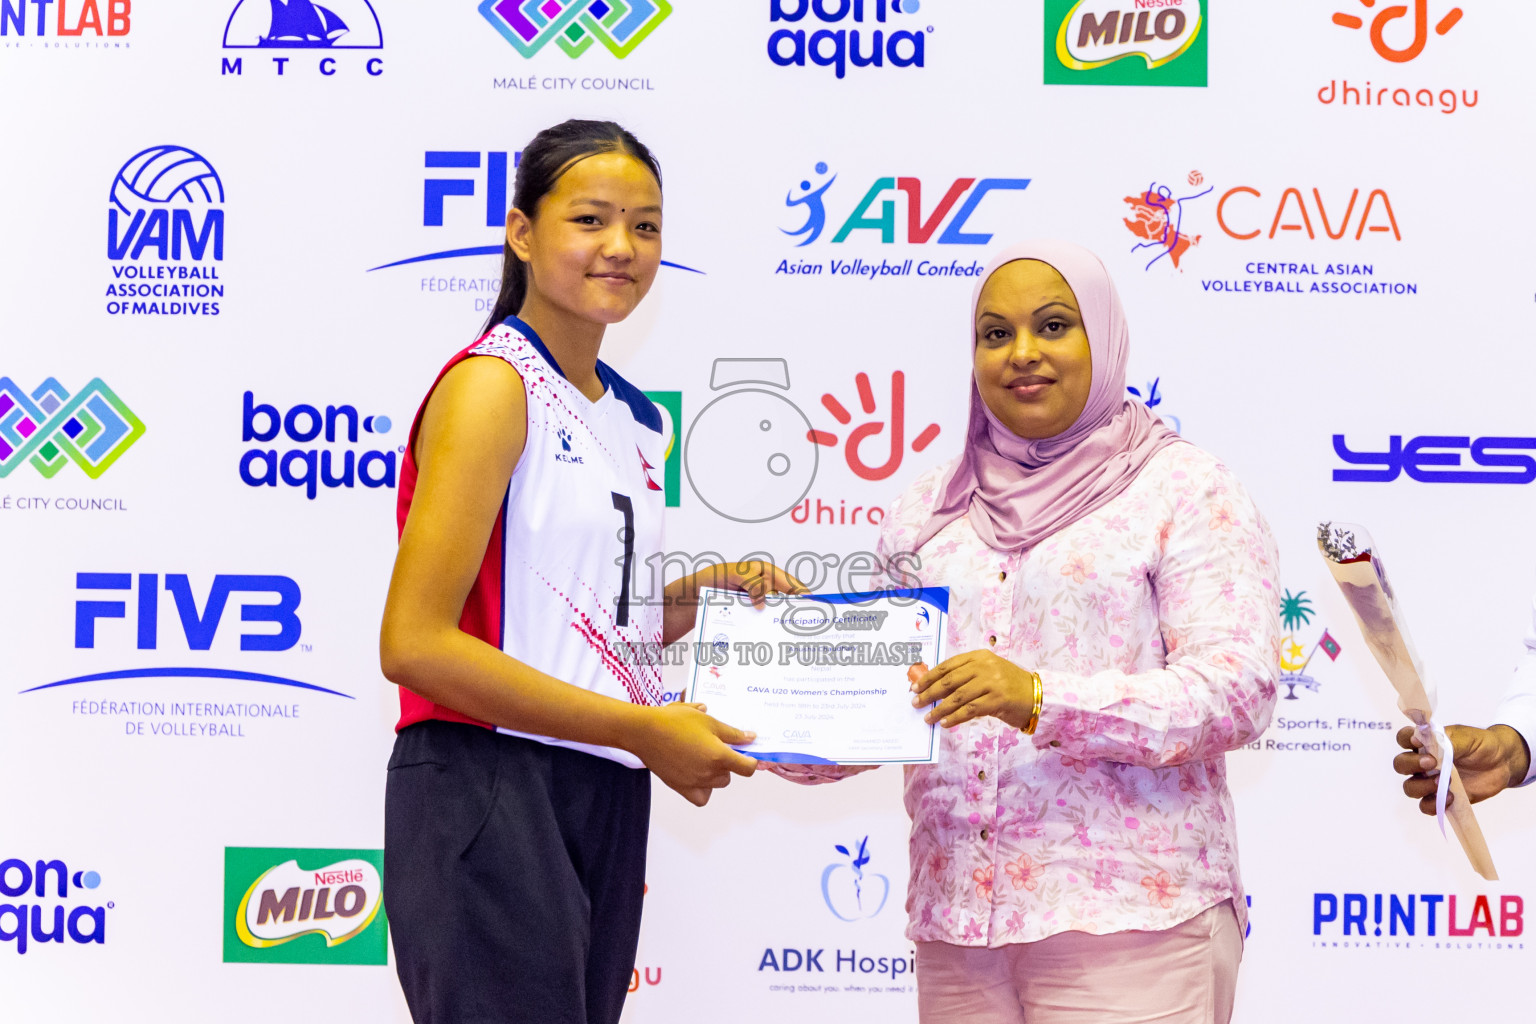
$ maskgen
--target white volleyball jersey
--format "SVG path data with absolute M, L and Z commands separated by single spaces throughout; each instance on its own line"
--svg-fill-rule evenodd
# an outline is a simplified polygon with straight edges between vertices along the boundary
M 527 436 L 477 582 L 467 602 L 462 627 L 537 670 L 579 687 L 638 705 L 662 703 L 661 667 L 631 653 L 661 644 L 663 609 L 648 584 L 635 591 L 636 581 L 647 581 L 662 544 L 664 493 L 661 484 L 666 445 L 661 414 L 646 396 L 601 361 L 596 365 L 606 392 L 594 403 L 570 383 L 532 329 L 511 317 L 459 356 L 494 356 L 506 360 L 522 376 L 527 400 Z M 626 751 L 500 729 L 506 733 L 589 752 L 636 768 L 642 763 Z M 402 721 L 445 716 L 426 702 L 427 708 L 406 708 Z

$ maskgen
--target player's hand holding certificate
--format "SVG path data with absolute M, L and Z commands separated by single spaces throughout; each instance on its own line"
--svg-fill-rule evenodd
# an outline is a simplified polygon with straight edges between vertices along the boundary
M 944 659 L 943 641 L 948 592 L 943 587 L 858 594 L 775 596 L 760 610 L 741 594 L 720 590 L 702 591 L 698 615 L 699 654 L 693 664 L 687 700 L 708 704 L 711 715 L 757 732 L 758 741 L 740 750 L 761 760 L 784 763 L 870 765 L 891 763 L 933 763 L 937 753 L 935 729 L 911 703 L 910 672 L 922 673 Z

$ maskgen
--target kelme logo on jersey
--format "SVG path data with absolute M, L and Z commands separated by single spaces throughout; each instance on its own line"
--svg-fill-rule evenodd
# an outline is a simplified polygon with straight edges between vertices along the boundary
M 278 488 L 279 484 L 301 490 L 312 501 L 321 489 L 353 488 L 357 483 L 367 488 L 396 487 L 397 448 L 364 448 L 372 439 L 363 435 L 385 435 L 393 425 L 388 415 L 361 415 L 353 405 L 328 405 L 322 408 L 301 402 L 284 411 L 271 404 L 257 401 L 253 392 L 247 390 L 243 395 L 241 440 L 247 447 L 239 462 L 240 479 L 249 486 Z
M 224 259 L 225 223 L 225 191 L 219 174 L 203 156 L 183 146 L 155 145 L 133 155 L 118 171 L 110 189 L 106 221 L 108 258 L 113 276 L 105 291 L 109 315 L 218 316 L 224 291 L 218 264 Z
M 127 47 L 131 28 L 132 0 L 0 0 L 0 39 L 7 45 L 41 45 L 49 49 L 106 48 Z
M 73 870 L 65 861 L 54 859 L 27 859 L 13 857 L 0 860 L 0 944 L 22 955 L 40 944 L 106 944 L 107 912 L 116 906 L 113 901 L 102 901 L 96 890 L 103 884 L 100 874 L 93 870 Z
M 771 61 L 780 67 L 813 65 L 832 68 L 837 78 L 843 79 L 851 67 L 856 70 L 874 67 L 924 67 L 925 55 L 925 34 L 934 30 L 901 17 L 918 13 L 922 0 L 770 0 L 770 23 L 776 27 L 768 38 L 767 49 Z
M 143 435 L 146 426 L 99 377 L 91 380 L 72 396 L 55 378 L 49 377 L 29 393 L 9 377 L 0 377 L 0 480 L 26 462 L 45 478 L 51 478 L 72 462 L 91 479 L 97 479 Z
M 1044 83 L 1049 84 L 1080 85 L 1207 86 L 1207 36 L 1205 0 L 1044 0 Z
M 663 422 L 663 434 L 666 439 L 665 457 L 662 468 L 662 488 L 665 493 L 665 507 L 679 507 L 682 470 L 682 446 L 677 442 L 683 421 L 681 391 L 646 391 L 646 395 L 660 411 Z M 654 479 L 653 467 L 646 466 L 647 479 Z
M 254 848 L 232 847 L 225 849 L 223 962 L 386 965 L 388 945 L 387 922 L 382 903 L 382 850 Z
M 633 52 L 672 12 L 672 5 L 666 0 L 483 0 L 478 8 L 481 15 L 524 57 L 532 57 L 552 41 L 571 58 L 581 57 L 597 41 L 616 57 L 623 59 Z
M 223 33 L 222 46 L 225 51 L 266 50 L 265 54 L 246 54 L 222 57 L 221 75 L 243 75 L 247 56 L 252 62 L 251 70 L 281 76 L 296 72 L 332 78 L 339 72 L 376 77 L 383 73 L 383 59 L 376 55 L 354 55 L 346 51 L 378 51 L 383 49 L 383 32 L 376 12 L 370 0 L 325 0 L 324 4 L 303 0 L 239 0 L 234 4 Z

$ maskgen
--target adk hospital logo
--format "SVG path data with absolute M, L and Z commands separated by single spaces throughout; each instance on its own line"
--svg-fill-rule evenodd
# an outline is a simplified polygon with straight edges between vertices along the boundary
M 375 9 L 369 0 L 324 0 L 324 4 L 303 0 L 237 0 L 229 15 L 222 38 L 221 76 L 244 75 L 249 58 L 251 72 L 284 77 L 294 72 L 327 78 L 339 73 L 376 78 L 383 74 L 383 30 Z
M 222 179 L 208 160 L 193 150 L 177 145 L 155 145 L 135 153 L 118 171 L 110 187 L 106 215 L 106 248 L 112 276 L 106 288 L 106 311 L 111 315 L 191 317 L 218 315 L 225 288 L 220 272 L 225 240 L 225 193 Z

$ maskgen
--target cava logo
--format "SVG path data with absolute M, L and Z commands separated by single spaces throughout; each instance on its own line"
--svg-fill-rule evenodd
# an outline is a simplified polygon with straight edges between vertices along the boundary
M 1207 83 L 1206 31 L 1203 0 L 1045 0 L 1045 83 L 1050 84 L 1148 85 L 1204 87 Z
M 384 965 L 387 961 L 387 924 L 382 905 L 382 851 L 255 848 L 225 848 L 225 962 L 337 963 Z

